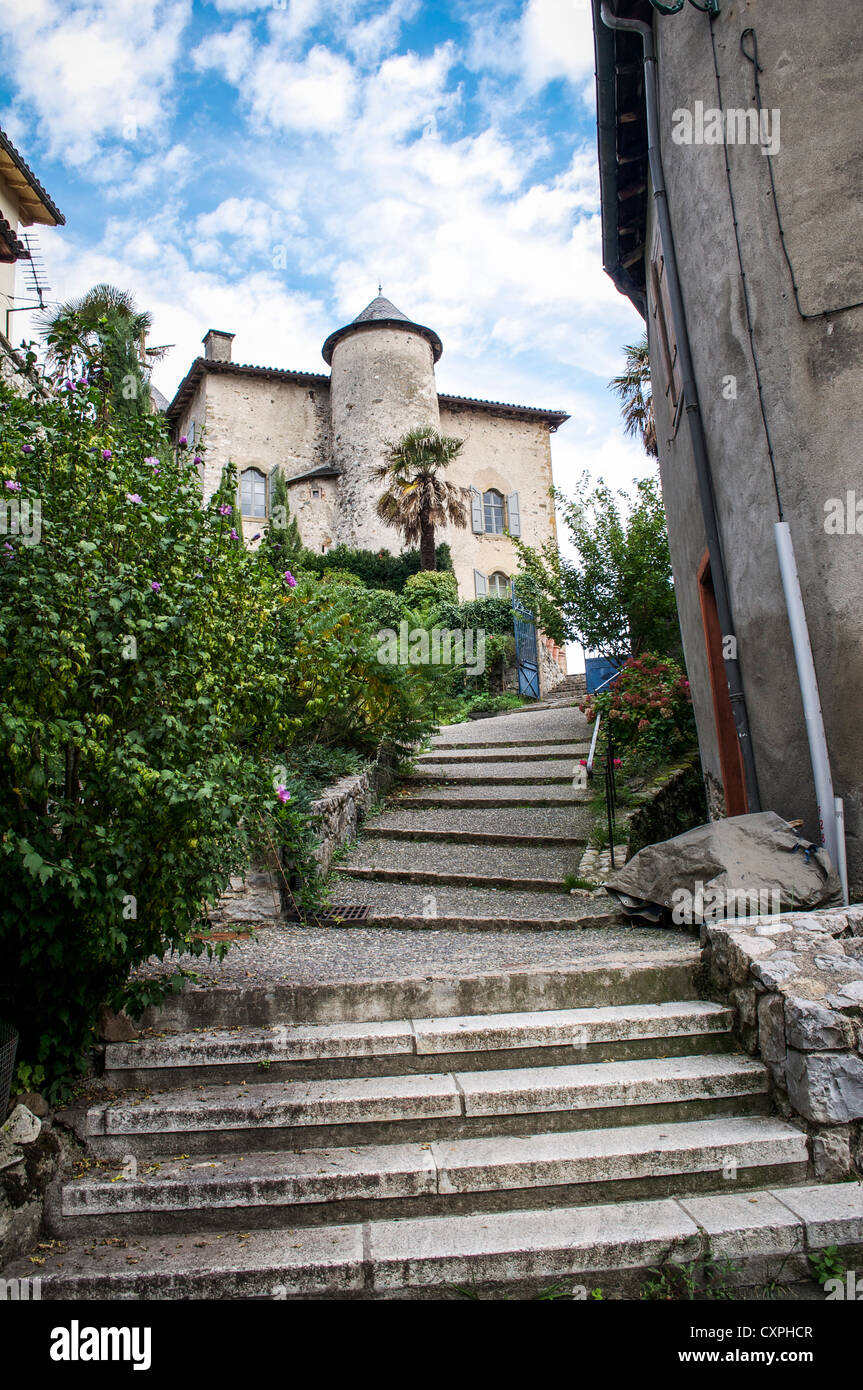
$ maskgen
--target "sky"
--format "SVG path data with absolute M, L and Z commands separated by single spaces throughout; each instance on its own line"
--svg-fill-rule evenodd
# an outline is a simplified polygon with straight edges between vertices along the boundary
M 602 272 L 591 22 L 587 0 L 39 0 L 4 0 L 0 6 L 0 122 L 66 216 L 65 228 L 37 229 L 53 300 L 64 300 L 104 280 L 129 290 L 154 315 L 151 343 L 173 345 L 152 379 L 170 399 L 211 327 L 235 333 L 234 361 L 326 372 L 320 353 L 325 336 L 360 312 L 382 290 L 408 316 L 437 330 L 445 348 L 436 372 L 441 392 L 567 410 L 572 418 L 552 439 L 555 480 L 566 492 L 585 468 L 619 488 L 654 470 L 637 444 L 624 438 L 608 379 L 623 367 L 623 346 L 641 335 L 642 321 Z

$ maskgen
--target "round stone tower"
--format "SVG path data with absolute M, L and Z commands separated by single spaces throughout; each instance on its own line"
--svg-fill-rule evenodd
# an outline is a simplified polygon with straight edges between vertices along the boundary
M 373 475 L 376 467 L 385 461 L 388 446 L 413 428 L 441 428 L 434 368 L 442 353 L 442 343 L 435 332 L 410 320 L 380 293 L 352 322 L 331 334 L 323 345 L 323 357 L 331 367 L 330 394 L 334 464 L 341 472 L 339 483 L 339 515 L 334 541 L 362 549 L 385 548 L 397 553 L 403 546 L 398 532 L 379 520 L 374 507 L 385 485 Z

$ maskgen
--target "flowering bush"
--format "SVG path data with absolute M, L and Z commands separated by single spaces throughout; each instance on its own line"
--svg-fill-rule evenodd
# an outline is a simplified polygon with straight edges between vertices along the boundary
M 647 654 L 626 661 L 613 686 L 587 699 L 579 706 L 592 723 L 600 713 L 617 749 L 632 748 L 649 760 L 658 761 L 689 747 L 695 742 L 695 728 L 688 680 L 680 667 L 670 659 Z
M 196 932 L 233 872 L 243 869 L 260 841 L 292 846 L 301 857 L 306 836 L 289 777 L 273 777 L 290 737 L 280 656 L 271 636 L 275 618 L 292 599 L 288 583 L 230 538 L 236 481 L 230 476 L 217 501 L 205 507 L 188 449 L 170 450 L 162 421 L 150 415 L 111 417 L 86 377 L 58 390 L 49 386 L 25 400 L 0 387 L 0 479 L 15 486 L 0 489 L 0 1014 L 16 1023 L 33 1084 L 53 1088 L 78 1065 L 102 1003 L 137 1008 L 158 998 L 157 987 L 130 987 L 130 969 L 151 955 L 207 949 Z

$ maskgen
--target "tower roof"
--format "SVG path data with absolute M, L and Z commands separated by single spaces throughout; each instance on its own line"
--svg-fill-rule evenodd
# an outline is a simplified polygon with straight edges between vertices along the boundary
M 435 363 L 439 360 L 443 350 L 440 338 L 433 330 L 412 321 L 385 297 L 380 292 L 353 321 L 332 333 L 325 341 L 322 352 L 325 361 L 331 365 L 334 348 L 340 340 L 357 331 L 363 331 L 367 325 L 398 327 L 405 326 L 424 337 L 431 345 Z

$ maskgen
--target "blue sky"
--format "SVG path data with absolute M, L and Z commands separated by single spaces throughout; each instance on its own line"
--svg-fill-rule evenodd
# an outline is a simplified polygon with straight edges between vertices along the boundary
M 175 345 L 153 379 L 171 397 L 210 326 L 235 332 L 235 361 L 325 371 L 319 350 L 328 332 L 355 316 L 376 293 L 377 283 L 404 312 L 436 329 L 445 344 L 437 381 L 444 392 L 568 409 L 573 418 L 553 440 L 556 479 L 565 489 L 585 467 L 618 487 L 651 470 L 638 446 L 624 439 L 607 381 L 622 363 L 622 345 L 638 336 L 641 321 L 602 273 L 595 140 L 592 36 L 587 0 L 214 0 L 5 0 L 0 9 L 0 120 L 67 217 L 65 229 L 39 231 L 53 297 L 65 299 L 104 279 L 128 289 L 154 314 L 153 343 Z

